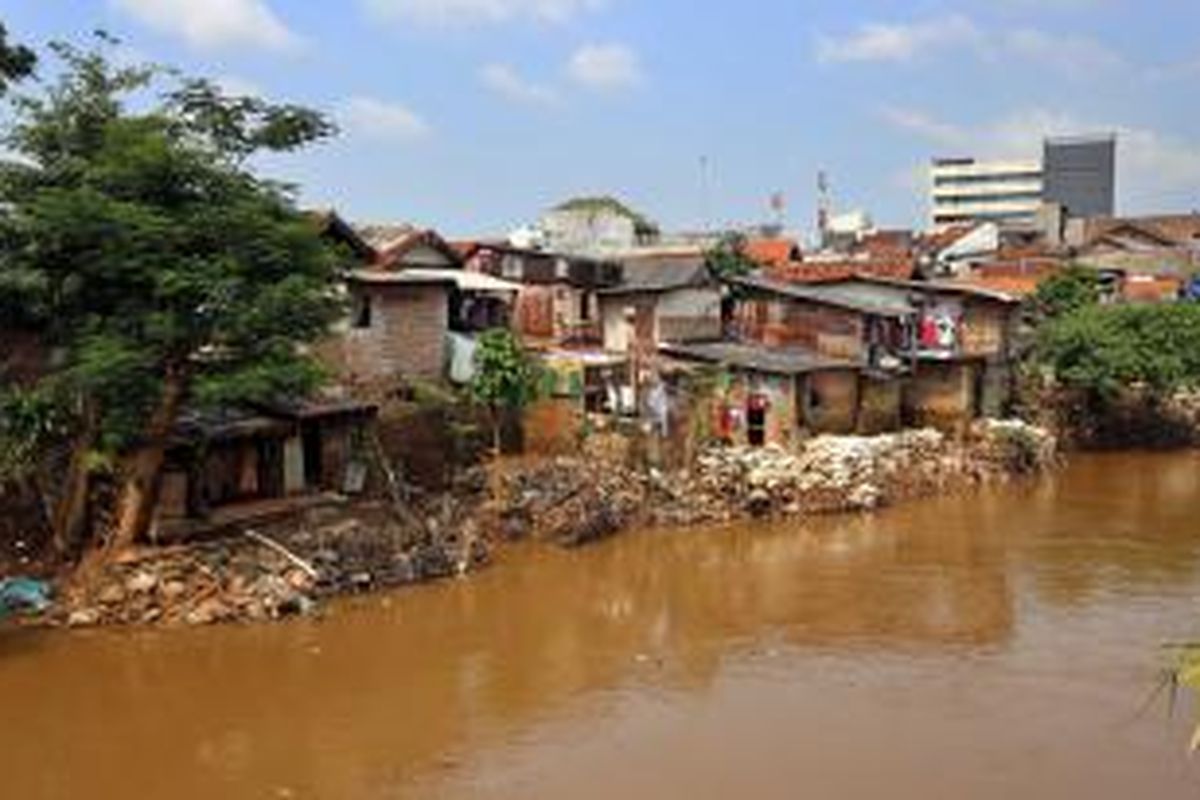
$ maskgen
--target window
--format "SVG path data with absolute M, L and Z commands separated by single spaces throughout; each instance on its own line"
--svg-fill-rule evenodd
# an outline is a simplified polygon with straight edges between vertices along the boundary
M 370 295 L 366 294 L 359 294 L 355 299 L 353 327 L 359 329 L 367 329 L 372 327 L 372 318 L 373 314 L 372 299 Z

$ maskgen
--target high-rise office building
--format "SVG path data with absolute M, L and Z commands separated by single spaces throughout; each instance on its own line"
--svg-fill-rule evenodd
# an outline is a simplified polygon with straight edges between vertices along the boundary
M 1055 138 L 1044 140 L 1042 161 L 984 161 L 971 158 L 934 158 L 931 173 L 932 213 L 934 228 L 943 228 L 957 224 L 989 221 L 1008 227 L 1033 225 L 1044 202 L 1059 204 L 1073 217 L 1110 216 L 1114 213 L 1116 140 L 1112 135 L 1100 137 Z
M 1113 216 L 1115 209 L 1115 183 L 1116 137 L 1110 135 L 1101 137 L 1050 138 L 1045 141 L 1043 160 L 1044 184 L 1044 201 L 1061 205 L 1069 215 L 1077 217 Z

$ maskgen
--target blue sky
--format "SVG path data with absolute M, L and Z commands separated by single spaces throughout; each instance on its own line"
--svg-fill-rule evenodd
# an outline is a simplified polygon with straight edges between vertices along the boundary
M 784 193 L 790 227 L 812 228 L 817 170 L 827 170 L 839 208 L 866 207 L 881 224 L 910 225 L 924 222 L 923 166 L 933 154 L 1034 155 L 1045 133 L 1118 131 L 1120 212 L 1200 209 L 1200 4 L 1192 0 L 876 0 L 865 2 L 623 0 L 0 0 L 0 12 L 15 39 L 40 45 L 53 38 L 81 39 L 98 26 L 121 37 L 131 52 L 271 97 L 309 104 L 332 113 L 344 130 L 335 142 L 262 165 L 274 175 L 300 183 L 304 203 L 336 207 L 350 218 L 365 221 L 407 220 L 439 228 L 450 235 L 494 234 L 531 220 L 547 205 L 579 193 L 615 193 L 670 228 L 766 220 L 771 193 Z M 708 192 L 702 191 L 701 157 L 709 159 Z

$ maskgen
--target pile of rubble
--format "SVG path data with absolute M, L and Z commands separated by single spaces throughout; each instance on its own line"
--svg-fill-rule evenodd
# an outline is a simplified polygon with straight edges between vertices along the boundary
M 660 519 L 670 523 L 723 520 L 742 515 L 795 514 L 870 510 L 906 499 L 934 495 L 964 485 L 1044 469 L 1054 462 L 1056 450 L 1054 438 L 1044 431 L 1019 422 L 986 422 L 977 425 L 960 441 L 933 430 L 918 430 L 872 437 L 822 436 L 811 440 L 794 453 L 779 447 L 713 449 L 700 456 L 695 474 L 681 479 L 673 494 L 684 502 L 663 510 Z
M 121 624 L 203 625 L 221 622 L 273 620 L 312 612 L 323 598 L 451 576 L 481 565 L 487 558 L 487 549 L 467 525 L 455 529 L 454 535 L 418 536 L 396 523 L 382 506 L 359 505 L 351 508 L 316 510 L 300 520 L 213 541 L 173 547 L 156 547 L 130 553 L 112 562 L 85 569 L 60 592 L 49 621 L 74 626 Z
M 630 525 L 640 514 L 646 499 L 646 478 L 613 462 L 567 458 L 557 458 L 528 468 L 509 471 L 500 476 L 499 508 L 501 530 L 505 538 L 514 539 L 529 537 L 573 547 L 608 537 Z
M 793 452 L 778 448 L 716 448 L 703 453 L 692 471 L 672 474 L 630 468 L 630 451 L 614 445 L 605 456 L 588 450 L 580 457 L 500 464 L 490 475 L 482 470 L 465 474 L 454 494 L 431 499 L 427 505 L 410 500 L 313 509 L 300 518 L 214 541 L 148 549 L 80 573 L 78 579 L 60 591 L 50 615 L 50 622 L 79 626 L 107 624 L 203 624 L 274 619 L 311 612 L 324 597 L 397 586 L 460 574 L 486 563 L 490 540 L 530 538 L 572 547 L 595 541 L 642 523 L 680 526 L 754 516 L 805 514 L 870 510 L 909 498 L 933 495 L 968 485 L 1048 468 L 1056 460 L 1056 442 L 1046 431 L 1018 422 L 981 422 L 959 438 L 929 429 L 873 437 L 825 436 L 812 439 Z
M 1056 442 L 1046 431 L 1020 422 L 984 421 L 958 439 L 929 428 L 879 436 L 820 436 L 792 452 L 780 447 L 718 447 L 701 454 L 693 471 L 674 474 L 634 471 L 618 460 L 559 458 L 508 471 L 501 477 L 500 530 L 505 538 L 533 537 L 572 546 L 602 538 L 635 523 L 675 526 L 727 521 L 748 516 L 812 514 L 871 510 L 908 499 L 936 495 L 962 487 L 1045 469 L 1056 461 Z

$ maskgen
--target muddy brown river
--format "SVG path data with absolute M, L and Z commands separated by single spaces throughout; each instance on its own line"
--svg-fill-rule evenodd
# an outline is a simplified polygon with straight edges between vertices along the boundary
M 893 509 L 875 516 L 630 535 L 575 553 L 521 546 L 506 551 L 497 566 L 468 580 L 336 604 L 327 617 L 277 626 L 174 631 L 0 633 L 0 797 L 34 798 L 262 798 L 810 798 L 915 800 L 1011 798 L 1194 798 L 1200 795 L 1200 766 L 1185 755 L 1192 708 L 1168 718 L 1166 701 L 1146 703 L 1165 662 L 1161 644 L 1200 636 L 1200 455 L 1083 456 L 1053 479 Z

